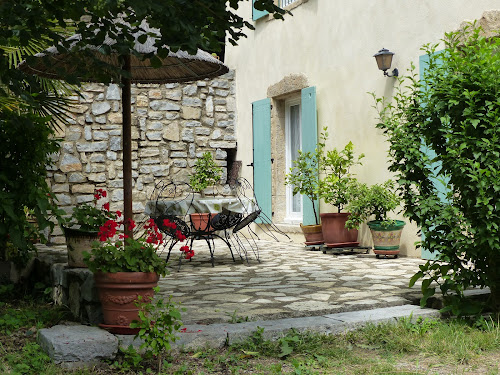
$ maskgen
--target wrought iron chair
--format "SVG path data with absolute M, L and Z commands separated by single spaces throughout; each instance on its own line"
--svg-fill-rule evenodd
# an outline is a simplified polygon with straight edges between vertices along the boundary
M 232 191 L 241 202 L 242 207 L 245 207 L 244 217 L 236 224 L 232 230 L 232 237 L 236 243 L 235 247 L 239 252 L 244 253 L 248 261 L 247 252 L 247 245 L 260 263 L 259 251 L 256 240 L 261 240 L 250 224 L 254 224 L 259 228 L 261 232 L 278 242 L 279 240 L 275 233 L 282 235 L 290 239 L 290 237 L 273 224 L 272 219 L 265 214 L 260 207 L 254 193 L 254 189 L 251 183 L 247 179 L 240 177 L 234 181 L 231 187 Z
M 166 261 L 168 262 L 172 250 L 179 241 L 175 232 L 179 231 L 188 239 L 191 235 L 191 231 L 190 226 L 187 221 L 194 197 L 189 185 L 184 182 L 160 181 L 156 185 L 146 210 L 151 218 L 153 218 L 160 231 L 164 234 L 164 249 L 168 249 L 168 252 Z M 165 220 L 175 224 L 175 229 L 165 225 Z

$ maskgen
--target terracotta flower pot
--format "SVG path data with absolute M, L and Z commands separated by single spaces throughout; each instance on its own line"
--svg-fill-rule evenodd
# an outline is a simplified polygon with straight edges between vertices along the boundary
M 156 273 L 136 272 L 103 273 L 99 272 L 94 275 L 94 279 L 97 287 L 101 303 L 105 328 L 113 328 L 128 327 L 132 320 L 137 320 L 139 308 L 135 304 L 139 296 L 143 297 L 142 301 L 146 302 L 154 296 L 153 288 L 156 287 L 159 278 Z
M 357 240 L 358 235 L 358 231 L 354 229 L 349 230 L 345 228 L 345 224 L 350 214 L 348 213 L 321 213 L 322 233 L 324 242 L 327 247 L 341 247 L 356 246 L 360 244 Z
M 98 240 L 98 232 L 90 232 L 74 229 L 63 227 L 64 233 L 65 235 L 68 253 L 68 263 L 69 267 L 82 268 L 87 268 L 86 264 L 83 261 L 83 252 L 91 252 L 92 248 L 92 243 Z
M 305 238 L 305 244 L 308 245 L 318 245 L 323 244 L 323 242 L 322 225 L 304 225 L 300 224 L 300 226 Z
M 209 232 L 214 231 L 214 229 L 211 225 L 211 219 L 217 214 L 205 213 L 194 213 L 190 214 L 190 219 L 194 230 L 198 231 Z

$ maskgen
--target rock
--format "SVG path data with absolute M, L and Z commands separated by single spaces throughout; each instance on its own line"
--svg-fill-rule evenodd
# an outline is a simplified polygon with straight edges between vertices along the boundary
M 120 90 L 117 84 L 110 84 L 107 90 L 106 97 L 107 100 L 120 100 Z
M 37 340 L 43 351 L 52 359 L 57 363 L 79 363 L 83 365 L 90 365 L 102 360 L 115 358 L 118 348 L 118 339 L 113 335 L 99 328 L 80 325 L 72 325 L 70 326 L 58 325 L 51 328 L 43 329 L 39 331 Z
M 92 105 L 92 114 L 96 116 L 104 114 L 110 111 L 111 107 L 109 103 L 105 102 L 94 102 Z

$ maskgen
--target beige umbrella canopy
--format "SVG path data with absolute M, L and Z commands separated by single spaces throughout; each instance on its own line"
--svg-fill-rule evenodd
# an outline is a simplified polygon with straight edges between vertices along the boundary
M 208 53 L 199 49 L 195 56 L 183 51 L 170 52 L 166 58 L 159 58 L 162 64 L 160 67 L 152 67 L 149 58 L 156 54 L 157 49 L 154 45 L 156 39 L 154 35 L 159 35 L 159 30 L 150 28 L 143 22 L 141 26 L 142 30 L 135 35 L 135 41 L 133 49 L 129 54 L 123 55 L 113 52 L 106 54 L 101 51 L 112 50 L 117 41 L 107 37 L 99 48 L 91 45 L 84 47 L 75 47 L 81 40 L 81 35 L 77 34 L 68 39 L 74 48 L 69 48 L 68 52 L 59 53 L 56 47 L 51 47 L 41 53 L 35 55 L 36 59 L 29 62 L 24 61 L 19 67 L 23 71 L 44 77 L 55 79 L 63 79 L 69 75 L 74 75 L 82 81 L 93 82 L 100 82 L 99 78 L 109 65 L 115 68 L 120 68 L 128 73 L 120 77 L 122 85 L 123 145 L 124 206 L 124 214 L 125 220 L 133 218 L 132 207 L 132 160 L 131 121 L 131 83 L 166 83 L 194 81 L 218 76 L 228 72 L 228 68 L 221 62 Z M 144 33 L 148 36 L 143 44 L 138 40 Z M 132 235 L 131 231 L 126 230 L 126 234 Z

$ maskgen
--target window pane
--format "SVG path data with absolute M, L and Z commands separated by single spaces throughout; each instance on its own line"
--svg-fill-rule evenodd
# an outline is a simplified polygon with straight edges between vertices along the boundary
M 282 8 L 287 6 L 293 3 L 298 0 L 281 0 L 280 5 Z
M 298 156 L 298 152 L 300 149 L 301 140 L 300 137 L 301 132 L 300 125 L 300 109 L 299 105 L 294 105 L 290 107 L 290 155 L 292 160 L 296 160 Z M 295 194 L 292 199 L 292 212 L 301 212 L 301 198 L 300 194 Z

